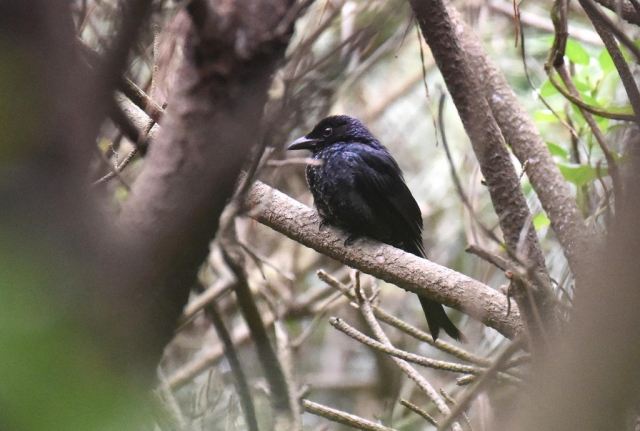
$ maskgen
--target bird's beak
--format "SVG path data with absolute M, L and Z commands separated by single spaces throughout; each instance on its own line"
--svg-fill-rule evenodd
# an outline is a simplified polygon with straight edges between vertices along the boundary
M 310 150 L 314 147 L 312 146 L 320 140 L 316 139 L 311 139 L 304 136 L 297 139 L 290 144 L 287 148 L 287 150 Z

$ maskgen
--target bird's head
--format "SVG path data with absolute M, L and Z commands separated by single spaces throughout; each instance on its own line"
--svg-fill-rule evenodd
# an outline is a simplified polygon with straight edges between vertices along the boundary
M 297 139 L 288 146 L 287 150 L 309 150 L 313 153 L 328 147 L 336 143 L 343 142 L 349 143 L 354 142 L 372 145 L 379 145 L 378 142 L 368 129 L 357 119 L 344 115 L 337 115 L 324 118 L 315 126 L 311 132 L 304 136 Z

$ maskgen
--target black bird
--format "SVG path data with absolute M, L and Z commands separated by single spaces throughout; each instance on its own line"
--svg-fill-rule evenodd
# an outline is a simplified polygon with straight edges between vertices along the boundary
M 309 134 L 296 140 L 289 146 L 287 150 L 311 150 L 313 159 L 321 160 L 322 164 L 306 166 L 307 181 L 322 221 L 321 226 L 327 223 L 346 230 L 349 235 L 344 245 L 349 245 L 359 237 L 367 236 L 421 257 L 426 257 L 422 242 L 422 219 L 420 210 L 404 180 L 402 172 L 397 163 L 387 150 L 360 121 L 348 116 L 341 115 L 327 117 L 318 123 Z M 419 296 L 433 339 L 437 339 L 441 328 L 455 340 L 465 340 L 464 336 L 449 319 L 441 303 Z

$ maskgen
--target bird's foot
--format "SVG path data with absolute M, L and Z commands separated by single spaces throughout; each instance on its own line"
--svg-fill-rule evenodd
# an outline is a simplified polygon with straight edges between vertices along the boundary
M 344 246 L 346 247 L 352 245 L 359 237 L 359 235 L 353 234 L 349 234 L 349 235 L 344 242 Z
M 322 219 L 319 224 L 319 232 L 321 232 L 331 223 L 326 219 Z

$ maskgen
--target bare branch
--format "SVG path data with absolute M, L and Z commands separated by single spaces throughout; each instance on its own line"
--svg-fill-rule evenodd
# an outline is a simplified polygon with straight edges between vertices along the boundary
M 367 431 L 394 431 L 393 429 L 345 412 L 335 409 L 307 400 L 303 400 L 302 405 L 305 411 L 312 414 L 323 417 L 334 422 L 340 423 L 356 429 Z
M 251 217 L 296 241 L 345 264 L 410 291 L 438 301 L 448 306 L 461 311 L 491 327 L 510 338 L 522 331 L 522 324 L 518 310 L 514 308 L 507 316 L 507 302 L 505 296 L 483 284 L 464 275 L 393 247 L 366 239 L 362 239 L 347 247 L 343 245 L 344 239 L 340 231 L 329 226 L 319 232 L 319 219 L 315 211 L 262 183 L 256 182 L 252 187 L 248 197 Z
M 461 45 L 471 66 L 478 77 L 482 79 L 482 86 L 491 109 L 506 141 L 511 147 L 515 155 L 522 165 L 529 159 L 530 164 L 527 174 L 551 223 L 552 228 L 567 258 L 575 276 L 579 278 L 581 269 L 587 270 L 590 266 L 589 254 L 594 242 L 593 234 L 586 228 L 581 212 L 567 184 L 554 161 L 545 141 L 528 113 L 520 102 L 501 71 L 487 53 L 479 39 L 462 19 L 457 10 L 452 6 L 448 6 L 448 11 Z
M 479 82 L 476 71 L 472 69 L 454 31 L 455 23 L 451 21 L 443 1 L 421 2 L 417 0 L 410 1 L 422 30 L 423 35 L 429 46 L 447 85 L 471 143 L 482 172 L 507 245 L 513 250 L 517 250 L 521 232 L 527 233 L 523 260 L 544 278 L 548 278 L 543 255 L 534 228 L 527 222 L 532 218 L 500 129 L 487 100 L 491 98 L 490 93 L 485 97 L 484 87 Z M 534 291 L 535 303 L 531 304 L 520 287 L 514 294 L 527 328 L 531 334 L 536 346 L 543 350 L 543 344 L 533 312 L 534 306 L 544 313 L 544 324 L 555 331 L 557 324 L 554 302 L 549 300 L 546 289 L 538 288 Z

